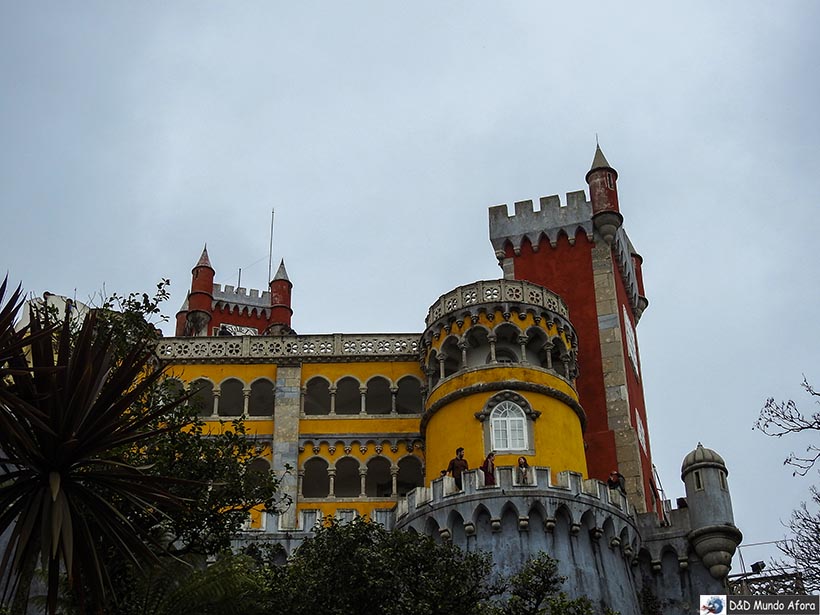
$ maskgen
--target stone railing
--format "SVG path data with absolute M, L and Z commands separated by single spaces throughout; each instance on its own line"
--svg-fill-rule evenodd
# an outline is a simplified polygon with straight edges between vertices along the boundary
M 568 308 L 561 297 L 549 290 L 541 286 L 523 281 L 498 279 L 500 280 L 480 281 L 459 287 L 443 295 L 429 308 L 425 323 L 429 327 L 440 318 L 448 314 L 462 310 L 467 310 L 483 304 L 511 303 L 541 307 L 564 317 L 568 319 Z
M 210 337 L 164 338 L 157 343 L 157 355 L 163 360 L 182 362 L 206 360 L 213 361 L 298 359 L 304 361 L 328 361 L 335 358 L 358 359 L 385 357 L 405 357 L 409 360 L 418 360 L 420 334 L 328 334 L 324 335 Z

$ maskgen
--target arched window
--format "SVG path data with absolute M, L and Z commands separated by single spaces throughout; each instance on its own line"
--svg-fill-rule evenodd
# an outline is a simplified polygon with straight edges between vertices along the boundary
M 398 390 L 396 396 L 396 406 L 398 414 L 416 414 L 423 412 L 423 402 L 421 388 L 421 383 L 415 378 L 411 376 L 407 376 L 399 380 L 398 385 Z
M 214 412 L 214 399 L 213 384 L 207 380 L 203 379 L 199 379 L 191 382 L 190 389 L 195 392 L 191 400 L 191 404 L 195 406 L 200 416 L 211 416 Z
M 273 383 L 267 380 L 256 380 L 251 385 L 249 401 L 249 416 L 273 416 L 275 399 Z
M 306 415 L 326 415 L 330 413 L 331 407 L 331 399 L 329 387 L 329 383 L 321 377 L 315 377 L 308 381 L 305 391 L 304 404 L 304 411 Z
M 367 383 L 366 398 L 366 410 L 367 414 L 390 414 L 392 406 L 392 394 L 389 381 L 382 377 L 376 377 L 370 379 Z
M 404 496 L 410 491 L 416 488 L 424 486 L 424 476 L 422 464 L 419 458 L 409 455 L 399 460 L 398 465 L 399 471 L 397 477 L 397 491 L 399 496 Z
M 336 414 L 360 414 L 362 406 L 361 400 L 362 398 L 359 381 L 352 377 L 344 377 L 338 382 L 337 387 L 335 406 Z
M 517 404 L 508 400 L 499 403 L 493 410 L 490 417 L 492 438 L 492 448 L 497 451 L 524 450 L 528 449 L 527 435 L 526 416 L 522 408 Z
M 240 380 L 232 378 L 223 382 L 221 386 L 221 393 L 218 406 L 218 414 L 221 416 L 242 416 L 244 408 L 244 385 Z
M 304 473 L 302 481 L 302 496 L 308 498 L 327 497 L 329 494 L 329 484 L 328 463 L 323 459 L 318 457 L 314 457 L 307 460 L 304 464 Z

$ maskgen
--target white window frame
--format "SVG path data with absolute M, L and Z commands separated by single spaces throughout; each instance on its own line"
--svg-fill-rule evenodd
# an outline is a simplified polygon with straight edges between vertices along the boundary
M 494 451 L 522 451 L 529 449 L 527 422 L 527 417 L 522 407 L 510 400 L 503 400 L 494 407 L 490 415 L 490 428 L 492 447 Z

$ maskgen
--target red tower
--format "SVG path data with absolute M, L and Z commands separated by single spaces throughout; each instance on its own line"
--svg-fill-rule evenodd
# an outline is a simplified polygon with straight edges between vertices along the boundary
M 213 291 L 215 271 L 211 265 L 207 251 L 206 244 L 198 261 L 192 270 L 192 277 L 191 288 L 185 303 L 177 315 L 177 324 L 176 335 L 200 336 L 208 334 L 208 328 L 212 318 L 213 308 Z
M 647 305 L 640 268 L 642 262 L 622 227 L 623 217 L 619 211 L 617 174 L 597 147 L 591 168 L 586 176 L 590 192 L 589 202 L 583 191 L 569 193 L 563 206 L 557 196 L 540 198 L 540 210 L 535 212 L 532 201 L 517 202 L 512 217 L 504 204 L 490 209 L 490 238 L 506 279 L 526 280 L 546 287 L 560 295 L 566 302 L 578 336 L 578 361 L 580 373 L 575 383 L 588 422 L 584 436 L 590 477 L 604 479 L 615 469 L 625 476 L 630 498 L 638 510 L 660 510 L 661 503 L 653 475 L 635 326 Z
M 290 328 L 293 310 L 291 308 L 291 291 L 293 286 L 288 277 L 285 267 L 284 260 L 282 260 L 274 277 L 269 283 L 271 311 L 269 321 L 271 326 L 283 326 Z
M 269 290 L 264 292 L 258 290 L 213 283 L 215 272 L 210 262 L 206 247 L 192 271 L 191 289 L 177 316 L 176 336 L 236 335 L 257 335 L 261 334 L 284 335 L 295 333 L 291 327 L 291 296 L 292 286 L 282 261 L 276 274 L 269 284 Z

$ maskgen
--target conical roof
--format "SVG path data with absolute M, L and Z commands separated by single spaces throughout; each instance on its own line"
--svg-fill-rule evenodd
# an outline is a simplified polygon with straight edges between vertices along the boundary
M 612 168 L 608 162 L 601 149 L 599 145 L 596 145 L 596 149 L 595 153 L 590 170 L 590 172 L 597 169 L 602 168 Z
M 586 174 L 585 178 L 588 184 L 592 174 L 597 171 L 606 170 L 612 173 L 616 179 L 619 176 L 616 170 L 610 166 L 599 145 L 596 144 L 596 149 L 590 170 Z
M 278 268 L 273 278 L 272 282 L 275 281 L 284 280 L 290 282 L 284 263 L 284 259 L 282 259 Z
M 207 244 L 204 245 L 203 251 L 198 261 L 195 266 L 195 268 L 200 267 L 207 267 L 213 269 L 208 255 L 207 248 Z

